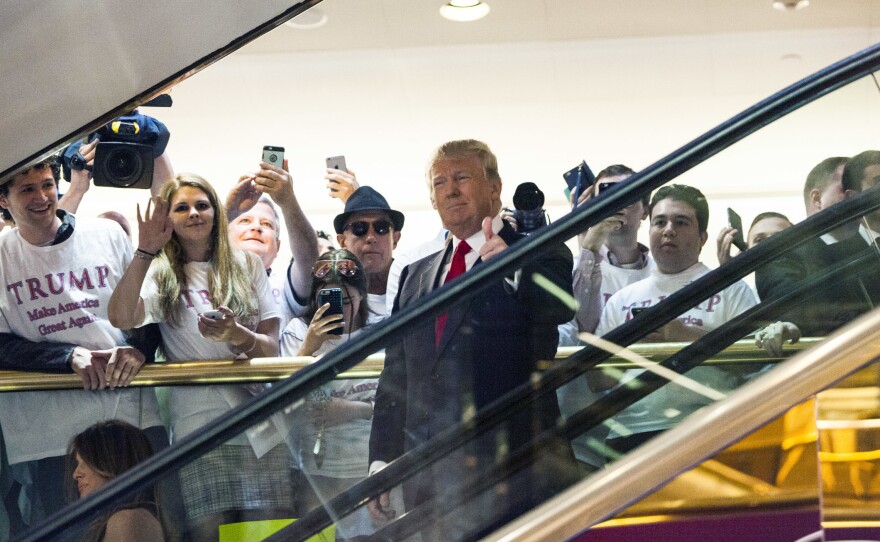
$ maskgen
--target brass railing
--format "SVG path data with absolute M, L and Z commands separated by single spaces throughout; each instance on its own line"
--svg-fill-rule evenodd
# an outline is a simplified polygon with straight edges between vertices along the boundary
M 217 360 L 176 363 L 157 363 L 144 366 L 130 386 L 175 386 L 179 385 L 269 382 L 280 380 L 288 377 L 314 361 L 312 357 L 275 357 L 244 360 Z M 72 373 L 59 373 L 0 371 L 0 392 L 63 389 L 74 389 L 82 387 L 78 376 Z M 766 363 L 780 358 L 772 358 L 755 346 L 753 341 L 744 340 L 734 344 L 706 363 L 715 364 Z M 685 343 L 653 343 L 633 345 L 630 350 L 650 360 L 659 362 L 684 347 Z M 352 370 L 340 374 L 337 378 L 363 378 L 378 377 L 384 365 L 384 353 L 378 353 L 368 357 Z M 598 366 L 598 370 L 604 367 L 633 368 L 632 363 L 621 358 L 613 357 Z M 792 354 L 815 344 L 822 339 L 807 338 L 794 345 L 786 346 L 786 351 Z M 558 350 L 556 360 L 564 359 L 580 348 L 564 347 Z

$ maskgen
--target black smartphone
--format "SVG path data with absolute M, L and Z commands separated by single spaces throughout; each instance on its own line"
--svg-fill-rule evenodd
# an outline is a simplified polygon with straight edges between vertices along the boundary
M 283 167 L 284 157 L 284 147 L 270 146 L 263 146 L 262 161 L 276 167 L 281 168 Z
M 319 291 L 318 296 L 318 305 L 322 307 L 325 303 L 330 305 L 329 309 L 324 314 L 324 316 L 337 314 L 342 315 L 343 313 L 343 305 L 342 290 L 339 288 L 324 288 Z M 343 334 L 344 321 L 340 321 L 340 327 L 329 331 L 330 334 L 339 335 Z
M 336 156 L 334 157 L 330 157 L 326 159 L 326 165 L 328 169 L 336 169 L 342 171 L 348 172 L 344 156 Z
M 637 316 L 640 313 L 647 309 L 649 307 L 631 307 L 630 311 L 633 317 Z
M 737 232 L 734 236 L 733 243 L 740 251 L 744 251 L 748 248 L 743 236 L 743 227 L 741 217 L 734 211 L 729 206 L 727 210 L 728 216 L 728 221 L 730 226 L 737 230 Z

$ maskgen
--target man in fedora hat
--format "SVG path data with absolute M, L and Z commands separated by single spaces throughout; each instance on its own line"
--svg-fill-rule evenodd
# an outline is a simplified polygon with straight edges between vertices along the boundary
M 334 218 L 334 226 L 340 247 L 349 250 L 356 255 L 363 265 L 368 277 L 368 300 L 371 312 L 383 317 L 387 314 L 386 303 L 386 293 L 388 285 L 388 278 L 393 258 L 392 253 L 399 241 L 405 217 L 401 212 L 391 209 L 384 197 L 370 186 L 362 186 L 353 192 L 345 204 L 344 212 Z

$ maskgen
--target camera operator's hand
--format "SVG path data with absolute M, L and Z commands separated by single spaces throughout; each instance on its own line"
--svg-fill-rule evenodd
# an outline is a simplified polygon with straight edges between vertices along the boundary
M 352 193 L 360 187 L 354 171 L 350 170 L 346 171 L 331 168 L 327 168 L 327 174 L 324 178 L 326 179 L 330 197 L 339 199 L 343 205 L 347 202 Z
M 231 221 L 250 210 L 258 201 L 262 193 L 255 187 L 254 182 L 255 175 L 243 175 L 239 178 L 238 182 L 228 194 L 225 204 L 227 211 L 227 219 Z
M 737 230 L 729 226 L 725 226 L 719 233 L 717 240 L 717 253 L 719 265 L 726 263 L 731 259 L 731 248 L 735 234 L 737 233 Z
M 288 162 L 285 158 L 283 162 L 283 168 L 273 166 L 265 162 L 260 162 L 260 169 L 254 178 L 254 185 L 255 189 L 270 196 L 274 202 L 283 209 L 295 202 L 295 197 L 293 187 L 293 181 L 288 169 Z
M 94 159 L 98 140 L 96 139 L 91 142 L 83 144 L 79 150 L 84 159 L 88 169 L 71 169 L 70 187 L 59 201 L 58 207 L 75 214 L 84 196 L 91 186 L 92 173 L 91 169 L 94 164 Z
M 142 216 L 139 204 L 137 206 L 137 213 L 139 236 L 138 249 L 151 254 L 158 254 L 171 238 L 173 231 L 173 227 L 169 212 L 170 203 L 159 197 L 151 197 L 145 212 Z
M 518 231 L 518 224 L 516 220 L 515 215 L 513 211 L 507 208 L 503 208 L 501 212 L 501 218 L 509 224 L 514 231 Z

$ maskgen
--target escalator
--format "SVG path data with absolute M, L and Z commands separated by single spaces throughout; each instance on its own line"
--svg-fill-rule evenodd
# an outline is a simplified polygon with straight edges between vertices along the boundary
M 442 431 L 372 476 L 335 494 L 317 495 L 323 506 L 295 518 L 258 518 L 229 526 L 220 532 L 223 540 L 315 540 L 368 524 L 377 530 L 364 539 L 401 540 L 421 532 L 425 539 L 558 540 L 579 536 L 591 541 L 610 525 L 583 532 L 617 514 L 644 495 L 877 359 L 880 354 L 876 339 L 880 316 L 873 311 L 785 361 L 754 354 L 750 360 L 728 364 L 712 362 L 738 342 L 806 302 L 818 284 L 844 280 L 866 265 L 866 259 L 880 259 L 879 252 L 830 268 L 820 282 L 792 284 L 790 293 L 746 311 L 690 345 L 679 345 L 648 364 L 623 350 L 778 256 L 880 207 L 880 196 L 867 190 L 762 242 L 604 335 L 604 343 L 582 334 L 584 345 L 554 363 L 547 363 L 525 383 L 478 411 L 463 409 L 462 424 Z M 564 242 L 767 125 L 876 70 L 880 64 L 880 47 L 875 46 L 844 60 L 772 96 L 631 177 L 626 184 L 530 236 L 413 307 L 409 307 L 260 394 L 251 401 L 158 454 L 90 496 L 70 506 L 23 535 L 20 540 L 59 540 L 136 492 L 176 480 L 178 471 L 230 440 L 271 425 L 286 435 L 292 463 L 309 476 L 301 454 L 318 454 L 317 447 L 302 447 L 302 434 L 316 391 L 381 349 L 390 349 L 421 321 L 430 320 L 490 286 L 494 277 L 514 275 L 519 268 L 545 256 L 552 245 Z M 591 391 L 595 396 L 524 443 L 508 437 L 508 423 L 550 397 L 555 401 L 559 389 L 599 371 L 615 383 Z M 703 466 L 695 486 L 712 476 L 728 489 L 738 483 L 772 493 L 776 486 L 756 477 L 746 480 L 741 472 L 720 460 Z M 404 510 L 400 500 L 401 486 L 418 475 L 436 480 L 436 492 L 418 507 Z M 397 516 L 383 524 L 371 524 L 364 508 L 369 500 L 388 491 Z M 660 416 L 664 428 L 636 440 L 626 411 Z M 28 160 L 115 115 L 117 108 L 75 130 L 63 130 Z M 598 461 L 571 461 L 569 441 L 583 437 Z M 540 506 L 531 498 L 534 480 L 555 481 Z M 493 449 L 494 460 L 487 464 L 473 461 L 474 449 Z M 621 356 L 631 365 L 597 367 L 613 355 Z M 185 526 L 172 531 L 186 538 Z M 469 406 L 471 398 L 451 398 Z M 11 160 L 7 172 L 23 163 Z M 683 493 L 695 491 L 682 481 Z M 825 459 L 840 460 L 847 451 Z M 829 442 L 826 454 L 838 453 Z M 869 487 L 861 495 L 872 497 Z

